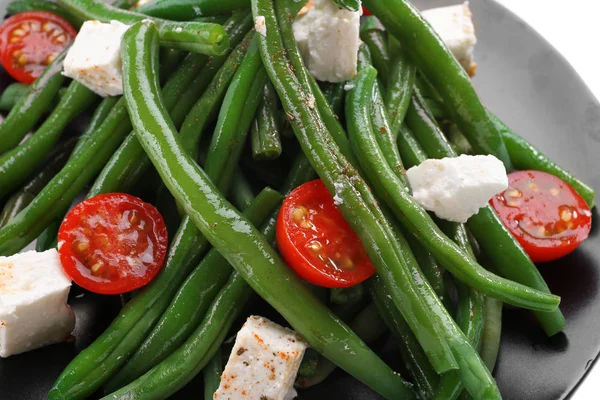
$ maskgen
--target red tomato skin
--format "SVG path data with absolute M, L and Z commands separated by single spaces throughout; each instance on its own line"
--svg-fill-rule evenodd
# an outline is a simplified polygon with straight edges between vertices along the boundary
M 168 246 L 168 234 L 163 218 L 155 207 L 131 195 L 120 193 L 110 193 L 96 196 L 77 205 L 65 216 L 58 233 L 58 247 L 61 263 L 67 275 L 80 286 L 92 292 L 102 294 L 122 294 L 139 288 L 150 282 L 163 266 Z M 108 276 L 93 276 L 89 264 L 99 260 L 105 263 Z M 141 248 L 132 246 L 141 237 L 147 245 L 140 253 L 135 252 Z M 75 246 L 82 241 L 88 243 L 89 248 L 83 251 L 78 251 Z M 118 225 L 122 229 L 114 230 L 115 218 Z M 135 260 L 133 267 L 129 259 Z
M 42 73 L 53 57 L 55 57 L 71 43 L 77 33 L 67 20 L 50 12 L 42 11 L 26 11 L 7 18 L 0 27 L 0 61 L 7 72 L 18 81 L 29 84 L 33 82 Z M 19 64 L 19 57 L 24 57 L 24 64 Z M 42 29 L 48 22 L 48 31 Z M 18 29 L 19 35 L 14 34 Z
M 364 6 L 362 8 L 364 17 L 365 16 L 369 16 L 373 14 Z
M 504 224 L 521 245 L 534 262 L 538 263 L 549 262 L 565 256 L 575 250 L 588 236 L 591 229 L 591 213 L 585 201 L 569 184 L 550 174 L 540 171 L 526 170 L 509 173 L 509 186 L 507 190 L 491 199 L 490 203 Z M 562 213 L 568 211 L 565 220 Z
M 314 180 L 297 188 L 285 199 L 278 216 L 276 228 L 277 245 L 283 258 L 299 277 L 313 284 L 329 288 L 345 288 L 353 286 L 369 278 L 375 271 L 360 241 L 337 209 L 331 196 L 321 180 Z M 294 224 L 292 214 L 297 206 L 311 203 L 311 199 L 313 204 L 319 203 L 318 212 L 324 213 L 324 218 L 331 221 L 344 232 L 344 235 L 336 235 L 340 242 L 329 236 L 328 244 L 323 248 L 338 250 L 345 256 L 357 262 L 352 270 L 346 271 L 326 266 L 324 262 L 320 262 L 310 255 L 307 250 L 301 250 L 301 239 L 310 237 L 314 240 L 314 236 L 305 236 L 298 226 Z M 328 234 L 324 233 L 320 238 L 327 238 Z

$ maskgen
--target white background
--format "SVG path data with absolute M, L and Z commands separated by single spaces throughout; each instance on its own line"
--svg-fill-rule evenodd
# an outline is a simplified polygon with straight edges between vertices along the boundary
M 571 64 L 587 84 L 596 97 L 600 101 L 600 47 L 598 43 L 600 39 L 600 0 L 496 0 L 512 11 L 534 28 L 552 44 Z M 600 398 L 600 363 L 597 363 L 571 399 L 572 400 L 591 400 Z M 474 2 L 479 0 L 470 0 Z

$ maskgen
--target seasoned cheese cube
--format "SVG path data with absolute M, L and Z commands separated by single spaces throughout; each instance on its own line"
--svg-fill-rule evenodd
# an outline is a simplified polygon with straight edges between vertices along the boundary
M 315 0 L 312 7 L 304 14 L 298 16 L 293 25 L 294 35 L 306 65 L 313 76 L 318 80 L 332 82 L 341 82 L 353 79 L 357 71 L 357 60 L 360 41 L 359 37 L 360 19 L 360 13 L 346 10 L 339 7 L 331 0 Z
M 502 162 L 492 155 L 478 156 L 462 155 L 456 158 L 430 159 L 425 161 L 418 166 L 412 167 L 406 172 L 415 200 L 426 209 L 435 213 L 439 218 L 456 222 L 464 223 L 481 208 L 487 205 L 489 200 L 496 194 L 505 190 L 508 186 L 508 180 L 505 168 Z
M 30 251 L 9 257 L 0 257 L 0 357 L 7 357 L 68 339 L 74 327 L 75 317 L 67 303 L 67 299 L 71 285 L 71 281 L 64 273 L 56 250 L 52 249 L 45 252 Z
M 231 400 L 263 399 L 276 400 L 284 400 L 293 399 L 296 394 L 293 385 L 305 351 L 306 345 L 294 331 L 280 326 L 264 318 L 251 315 L 237 335 L 235 344 L 227 364 L 221 377 L 220 386 L 214 395 L 214 399 Z
M 84 22 L 65 58 L 63 74 L 78 81 L 102 97 L 119 95 L 123 94 L 121 54 L 121 40 L 129 26 L 116 21 L 105 23 L 93 20 Z
M 473 61 L 473 53 L 476 42 L 476 37 L 468 2 L 459 5 L 430 9 L 422 12 L 422 16 L 427 20 L 449 48 L 455 57 L 463 67 L 471 76 L 475 74 L 476 65 Z

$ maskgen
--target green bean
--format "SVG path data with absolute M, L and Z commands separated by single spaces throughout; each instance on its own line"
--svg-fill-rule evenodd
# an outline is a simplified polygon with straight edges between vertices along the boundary
M 27 11 L 47 11 L 66 19 L 75 29 L 79 29 L 83 21 L 79 18 L 71 13 L 55 2 L 47 0 L 16 0 L 8 3 L 6 10 L 9 15 L 13 15 Z
M 293 190 L 302 184 L 316 178 L 317 176 L 311 164 L 304 154 L 301 151 L 294 160 L 289 174 L 281 188 L 281 194 L 288 195 Z
M 295 387 L 302 387 L 302 381 L 308 378 L 315 376 L 317 372 L 318 367 L 320 360 L 320 354 L 311 348 L 307 348 L 299 368 L 296 380 Z
M 203 370 L 204 386 L 204 400 L 213 400 L 214 393 L 217 391 L 220 385 L 220 380 L 223 370 L 221 348 L 220 346 L 219 349 L 211 359 L 208 364 Z
M 198 22 L 176 22 L 155 18 L 151 19 L 157 23 L 162 45 L 188 51 L 211 55 L 223 55 L 229 46 L 229 41 L 224 28 L 217 24 Z M 84 20 L 97 20 L 107 23 L 114 20 L 130 25 L 142 20 L 152 18 L 137 12 L 123 10 L 97 0 L 59 0 L 59 4 L 75 15 Z
M 364 287 L 361 283 L 347 288 L 335 288 L 330 290 L 330 302 L 337 305 L 350 305 L 355 304 L 359 302 L 363 299 L 364 295 Z
M 327 100 L 330 105 L 333 112 L 338 115 L 338 119 L 341 118 L 341 114 L 343 111 L 343 106 L 345 91 L 344 87 L 346 83 L 335 83 L 321 82 L 321 86 L 323 90 L 323 94 Z
M 584 199 L 591 209 L 594 205 L 595 190 L 591 187 L 577 178 L 573 175 L 559 166 L 524 139 L 516 134 L 501 121 L 496 116 L 492 115 L 491 117 L 500 131 L 508 149 L 512 161 L 516 168 L 521 170 L 532 169 L 547 172 L 560 178 L 573 187 Z
M 58 231 L 62 222 L 63 218 L 57 218 L 56 220 L 50 223 L 46 229 L 40 234 L 36 240 L 36 251 L 43 252 L 53 248 L 57 248 L 57 241 Z
M 254 198 L 254 195 L 251 187 L 249 183 L 243 175 L 242 171 L 238 169 L 232 178 L 232 186 L 236 190 L 232 190 L 231 197 L 232 198 L 231 202 L 235 205 L 238 210 L 243 210 L 247 208 L 250 204 Z
M 420 242 L 412 235 L 407 235 L 406 238 L 413 253 L 423 273 L 437 295 L 448 310 L 451 310 L 451 300 L 446 289 L 444 281 L 444 272 L 432 254 L 428 252 Z
M 212 249 L 189 275 L 154 328 L 147 336 L 136 351 L 113 378 L 105 386 L 106 393 L 110 393 L 137 379 L 164 360 L 185 342 L 200 323 L 213 299 L 226 282 L 231 274 L 232 270 L 222 255 L 217 250 Z M 281 202 L 282 198 L 280 194 L 270 189 L 264 189 L 243 214 L 255 225 L 260 226 L 275 206 Z
M 549 289 L 536 267 L 516 240 L 503 224 L 490 206 L 486 206 L 468 220 L 467 225 L 483 250 L 490 258 L 502 276 L 542 292 L 550 293 Z M 418 138 L 429 156 L 444 157 L 455 157 L 456 154 L 437 125 L 431 118 L 431 114 L 420 96 L 419 91 L 415 90 L 412 103 L 407 118 L 409 122 L 416 122 L 412 127 L 419 129 Z M 565 327 L 565 320 L 560 310 L 556 309 L 551 312 L 534 312 L 545 332 L 550 336 L 559 332 Z M 422 122 L 416 121 L 422 118 Z
M 30 85 L 18 82 L 13 82 L 4 89 L 0 96 L 0 110 L 5 111 L 9 111 L 16 105 L 20 98 L 27 94 L 30 89 Z
M 142 22 L 129 29 L 124 36 L 124 88 L 128 106 L 132 108 L 132 121 L 139 139 L 166 185 L 180 203 L 197 226 L 210 240 L 213 245 L 239 271 L 242 288 L 246 285 L 243 279 L 247 279 L 254 290 L 278 310 L 287 321 L 315 348 L 352 371 L 356 369 L 360 377 L 369 382 L 371 378 L 376 379 L 379 386 L 388 388 L 390 396 L 396 396 L 404 392 L 410 393 L 405 383 L 398 377 L 354 335 L 348 333 L 348 329 L 311 295 L 299 279 L 282 261 L 264 237 L 224 199 L 196 164 L 182 149 L 176 138 L 176 134 L 157 93 L 155 49 L 157 41 L 156 31 L 151 24 Z M 156 368 L 152 370 L 134 384 L 112 395 L 118 396 L 127 393 L 140 396 L 142 391 L 155 398 L 155 389 L 167 395 L 174 387 L 166 387 L 159 377 L 164 368 L 181 369 L 187 367 L 179 358 L 185 350 L 185 345 Z M 352 360 L 361 359 L 361 368 L 352 367 L 348 352 L 354 352 Z M 200 330 L 215 328 L 213 323 L 201 325 Z M 343 343 L 331 340 L 331 337 L 345 336 Z M 304 317 L 308 309 L 311 313 L 310 322 Z M 232 319 L 232 311 L 226 310 L 227 317 Z M 219 327 L 219 336 L 225 335 L 224 330 Z M 208 335 L 201 340 L 207 340 Z
M 261 38 L 261 49 L 265 66 L 288 115 L 295 134 L 304 152 L 330 192 L 340 196 L 342 202 L 338 207 L 347 220 L 358 234 L 378 272 L 384 276 L 398 305 L 403 305 L 413 329 L 421 333 L 421 338 L 438 370 L 442 372 L 457 368 L 457 363 L 448 345 L 440 333 L 440 328 L 430 316 L 426 310 L 425 300 L 418 297 L 413 279 L 408 275 L 400 250 L 385 216 L 379 207 L 369 188 L 346 158 L 346 153 L 350 148 L 344 131 L 336 137 L 320 118 L 321 114 L 311 107 L 307 99 L 312 97 L 310 79 L 300 79 L 293 74 L 292 70 L 304 77 L 308 75 L 303 63 L 291 60 L 292 68 L 284 56 L 297 53 L 297 46 L 291 33 L 289 16 L 281 12 L 283 6 L 279 0 L 277 5 L 282 16 L 279 20 L 279 27 L 269 0 L 260 0 L 258 4 L 253 2 L 253 14 L 265 16 L 268 27 L 266 39 Z M 283 48 L 283 37 L 285 37 L 285 52 Z
M 68 49 L 68 47 L 56 57 L 56 58 L 34 82 L 26 95 L 22 96 L 0 125 L 0 155 L 13 148 L 18 145 L 25 135 L 36 125 L 43 113 L 47 111 L 49 106 L 54 100 L 58 91 L 62 85 L 66 78 L 61 74 L 64 58 Z
M 168 22 L 166 21 L 159 24 L 159 35 L 162 46 L 190 52 L 211 55 L 220 56 L 225 54 L 230 45 L 226 32 L 221 25 L 212 23 L 200 22 Z
M 105 97 L 100 103 L 94 112 L 90 121 L 87 126 L 85 131 L 82 133 L 73 150 L 73 154 L 76 154 L 85 148 L 89 139 L 102 124 L 116 104 L 119 99 L 118 97 Z
M 219 69 L 229 58 L 225 56 L 215 57 L 208 60 L 204 55 L 190 54 L 186 58 L 175 75 L 174 79 L 170 80 L 163 88 L 162 94 L 167 106 L 175 112 L 178 108 L 184 111 L 178 113 L 178 120 L 173 122 L 181 124 L 180 118 L 186 115 L 198 97 L 207 87 Z M 149 159 L 145 154 L 135 135 L 131 133 L 126 139 L 104 168 L 91 189 L 89 196 L 104 192 L 121 191 L 125 190 L 133 183 L 137 182 L 150 165 Z M 230 36 L 232 45 L 236 45 L 244 36 L 250 27 L 251 17 L 242 13 L 236 13 L 223 25 Z M 191 146 L 195 146 L 197 142 L 193 142 Z
M 436 86 L 461 130 L 469 140 L 476 152 L 482 154 L 493 154 L 503 162 L 508 170 L 512 170 L 511 161 L 501 136 L 476 93 L 467 74 L 433 29 L 423 18 L 415 8 L 405 0 L 365 0 L 365 6 L 378 17 L 387 29 L 403 44 L 415 63 Z
M 161 63 L 160 68 L 159 75 L 162 84 L 173 71 L 173 70 L 177 68 L 183 60 L 185 56 L 185 52 L 178 49 L 165 47 L 161 49 L 160 58 Z
M 155 17 L 179 21 L 187 21 L 198 17 L 216 15 L 227 13 L 235 10 L 249 7 L 249 0 L 153 0 L 139 7 L 137 11 L 141 13 Z
M 492 298 L 486 297 L 484 305 L 484 309 L 485 319 L 481 344 L 481 357 L 489 370 L 493 371 L 496 364 L 500 343 L 502 327 L 502 302 Z
M 486 294 L 491 295 L 511 304 L 539 311 L 554 311 L 561 300 L 557 297 L 505 279 L 495 275 L 484 269 L 471 257 L 466 254 L 437 227 L 425 210 L 417 204 L 401 182 L 385 162 L 382 152 L 376 140 L 368 117 L 371 94 L 375 83 L 376 70 L 370 67 L 360 72 L 354 83 L 354 88 L 349 91 L 346 106 L 351 143 L 356 149 L 356 153 L 367 174 L 375 184 L 375 189 L 392 209 L 406 229 L 416 236 L 441 264 L 460 280 Z
M 370 303 L 361 311 L 355 316 L 350 325 L 353 331 L 367 344 L 374 342 L 384 334 L 387 330 L 386 324 L 378 312 L 374 303 Z M 302 388 L 308 388 L 321 383 L 333 373 L 337 367 L 334 363 L 323 357 L 320 357 L 313 374 L 309 376 L 299 374 L 295 386 Z
M 388 40 L 385 31 L 378 29 L 365 29 L 370 25 L 368 22 L 362 25 L 360 33 L 360 37 L 364 44 L 368 46 L 372 59 L 374 67 L 376 68 L 379 73 L 379 78 L 385 87 L 387 88 L 391 62 L 391 57 L 388 50 Z M 365 19 L 372 19 L 376 20 L 375 16 L 369 16 Z
M 226 93 L 208 153 L 219 152 L 217 156 L 207 159 L 205 170 L 209 176 L 213 176 L 219 170 L 218 181 L 222 183 L 218 186 L 221 190 L 229 184 L 235 167 L 231 166 L 224 168 L 225 163 L 231 158 L 239 159 L 252 121 L 256 112 L 267 77 L 262 64 L 256 34 L 249 47 L 244 60 L 236 72 Z
M 279 123 L 277 103 L 277 96 L 275 90 L 268 81 L 263 90 L 262 101 L 252 126 L 251 141 L 253 158 L 259 161 L 277 159 L 281 154 L 282 150 L 279 129 Z
M 30 204 L 44 187 L 64 165 L 74 147 L 74 140 L 69 140 L 60 146 L 50 154 L 46 161 L 45 167 L 34 177 L 8 199 L 0 215 L 0 227 L 2 227 L 15 217 L 21 211 Z
M 485 316 L 484 311 L 484 296 L 475 290 L 470 288 L 459 282 L 456 282 L 458 301 L 458 305 L 456 315 L 457 324 L 466 336 L 469 342 L 475 349 L 479 348 L 481 342 Z M 441 400 L 452 400 L 459 397 L 464 387 L 461 382 L 459 375 L 453 371 L 442 376 L 434 398 Z M 471 256 L 475 257 L 469 241 L 467 233 L 464 225 L 440 220 L 437 222 L 443 230 L 465 251 Z
M 235 49 L 222 67 L 210 82 L 206 90 L 203 94 L 196 102 L 187 115 L 181 127 L 180 133 L 182 144 L 188 153 L 192 154 L 196 154 L 198 144 L 205 129 L 207 124 L 216 118 L 218 111 L 236 71 L 244 59 L 249 46 L 254 35 L 254 32 L 249 32 L 244 39 Z
M 390 126 L 394 136 L 398 137 L 403 122 L 410 102 L 416 75 L 416 67 L 408 58 L 405 52 L 401 47 L 396 38 L 390 35 L 389 39 L 390 55 L 391 59 L 390 64 L 387 89 L 385 99 L 390 119 Z
M 401 157 L 407 168 L 419 165 L 419 164 L 427 159 L 427 156 L 425 152 L 411 130 L 404 124 L 400 126 L 398 137 L 398 146 L 401 156 Z
M 16 188 L 29 176 L 41 167 L 46 155 L 50 152 L 69 122 L 78 115 L 84 111 L 96 101 L 97 97 L 93 92 L 80 83 L 74 81 L 70 84 L 67 92 L 47 119 L 31 138 L 0 157 L 0 198 Z

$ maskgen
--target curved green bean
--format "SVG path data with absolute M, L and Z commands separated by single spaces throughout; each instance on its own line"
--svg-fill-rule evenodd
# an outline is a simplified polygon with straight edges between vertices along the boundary
M 397 305 L 402 306 L 411 327 L 416 332 L 436 369 L 440 372 L 458 368 L 458 364 L 441 331 L 442 327 L 436 323 L 428 312 L 427 300 L 418 296 L 416 284 L 405 267 L 402 250 L 396 241 L 392 229 L 369 188 L 345 154 L 351 149 L 343 129 L 335 135 L 320 118 L 321 108 L 317 112 L 306 99 L 311 95 L 311 83 L 304 64 L 295 57 L 289 60 L 284 56 L 298 53 L 297 45 L 291 32 L 289 13 L 285 12 L 283 0 L 278 1 L 275 8 L 280 16 L 278 22 L 269 0 L 258 0 L 253 6 L 253 14 L 265 16 L 267 26 L 267 38 L 260 38 L 264 62 L 272 82 L 275 86 L 294 131 L 303 151 L 331 193 L 339 196 L 342 200 L 338 207 L 347 220 L 358 234 L 377 270 L 384 278 Z M 292 71 L 300 75 L 296 77 Z
M 538 270 L 520 245 L 500 220 L 490 206 L 486 206 L 468 220 L 467 225 L 483 250 L 490 258 L 501 275 L 509 279 L 543 292 L 550 293 L 549 289 Z M 455 157 L 456 153 L 435 122 L 418 90 L 415 87 L 411 108 L 407 116 L 407 122 L 412 122 L 415 129 L 419 129 L 417 136 L 429 156 L 444 157 Z M 545 332 L 550 336 L 560 332 L 565 326 L 565 320 L 560 310 L 556 309 L 551 312 L 543 312 L 535 311 L 535 315 Z
M 378 76 L 382 83 L 387 88 L 391 62 L 391 58 L 388 47 L 388 39 L 385 31 L 378 29 L 365 29 L 365 26 L 369 26 L 368 20 L 367 22 L 363 23 L 360 33 L 360 37 L 363 42 L 369 49 L 374 67 L 376 68 L 379 73 Z M 369 16 L 365 19 L 377 19 L 373 16 Z
M 502 325 L 502 311 L 503 303 L 495 299 L 486 297 L 484 307 L 485 319 L 481 344 L 480 354 L 482 359 L 490 371 L 493 371 L 497 360 L 500 344 Z
M 5 111 L 9 111 L 18 103 L 19 99 L 28 93 L 30 89 L 30 85 L 18 82 L 13 82 L 4 89 L 0 96 L 0 110 Z
M 375 84 L 376 72 L 371 66 L 361 71 L 354 82 L 354 88 L 349 91 L 346 106 L 346 114 L 351 142 L 362 165 L 373 182 L 375 189 L 391 208 L 405 227 L 420 240 L 442 265 L 460 280 L 484 293 L 498 298 L 511 304 L 539 311 L 552 311 L 557 309 L 560 298 L 505 279 L 495 275 L 484 269 L 471 257 L 466 254 L 437 227 L 425 210 L 418 205 L 406 190 L 406 188 L 389 167 L 381 160 L 385 159 L 375 137 L 368 117 L 371 94 Z
M 125 95 L 137 135 L 167 187 L 184 207 L 187 214 L 220 252 L 263 298 L 273 305 L 309 343 L 328 357 L 337 361 L 368 382 L 371 378 L 376 379 L 380 387 L 388 387 L 395 396 L 403 392 L 411 397 L 405 382 L 397 376 L 355 336 L 348 333 L 348 329 L 311 295 L 295 274 L 288 269 L 263 236 L 222 197 L 203 172 L 183 150 L 176 138 L 175 130 L 167 115 L 158 93 L 155 56 L 157 42 L 156 31 L 151 24 L 142 22 L 131 28 L 124 36 L 124 81 Z M 145 375 L 147 385 L 137 385 L 133 388 L 125 388 L 114 394 L 135 393 L 142 395 L 136 389 L 145 390 L 147 394 L 164 387 L 155 379 L 148 378 L 152 371 Z M 355 372 L 348 356 L 350 350 L 356 354 L 350 359 L 360 359 L 362 366 Z M 343 343 L 330 340 L 332 336 L 344 335 Z M 306 310 L 311 310 L 312 317 L 309 322 L 305 317 Z M 167 360 L 177 360 L 178 351 Z M 369 364 L 371 368 L 365 369 L 364 364 Z M 141 87 L 149 89 L 140 92 Z

